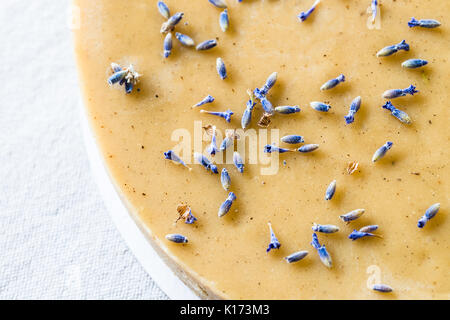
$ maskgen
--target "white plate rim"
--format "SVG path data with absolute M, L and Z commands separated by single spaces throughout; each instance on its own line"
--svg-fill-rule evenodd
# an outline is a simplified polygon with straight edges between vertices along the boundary
M 83 137 L 90 165 L 92 174 L 97 185 L 103 201 L 112 220 L 127 245 L 138 261 L 159 287 L 170 299 L 177 300 L 200 300 L 200 297 L 193 292 L 170 268 L 158 254 L 152 246 L 142 231 L 137 225 L 116 190 L 112 182 L 97 145 L 96 140 L 89 123 L 86 110 L 82 102 L 80 102 L 80 120 L 82 128 Z

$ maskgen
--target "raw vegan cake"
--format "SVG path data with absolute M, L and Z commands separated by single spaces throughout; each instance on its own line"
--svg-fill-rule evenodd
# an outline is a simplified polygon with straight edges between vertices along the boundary
M 164 0 L 76 0 L 81 26 L 75 32 L 75 47 L 88 117 L 113 183 L 136 221 L 168 266 L 202 298 L 247 299 L 450 299 L 449 261 L 449 136 L 448 131 L 450 91 L 449 31 L 450 1 L 435 0 L 423 1 L 297 0 L 293 1 L 273 0 Z

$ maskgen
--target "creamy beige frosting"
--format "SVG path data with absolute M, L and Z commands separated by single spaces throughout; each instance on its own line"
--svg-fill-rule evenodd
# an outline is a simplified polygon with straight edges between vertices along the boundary
M 422 1 L 380 1 L 378 16 L 374 25 L 368 24 L 370 1 L 330 0 L 321 2 L 305 22 L 301 23 L 295 15 L 308 9 L 314 1 L 227 1 L 231 27 L 224 33 L 219 26 L 220 9 L 203 0 L 167 0 L 171 13 L 184 12 L 184 17 L 174 30 L 188 35 L 197 43 L 217 38 L 217 48 L 200 52 L 182 45 L 174 38 L 172 54 L 166 60 L 163 56 L 163 35 L 159 32 L 164 19 L 157 10 L 155 0 L 75 0 L 81 15 L 79 30 L 75 31 L 76 51 L 88 116 L 112 178 L 135 218 L 168 263 L 204 297 L 263 299 L 436 299 L 450 298 L 449 263 L 449 136 L 447 130 L 449 115 L 449 22 L 450 2 L 438 0 Z M 225 129 L 240 128 L 240 120 L 248 98 L 246 91 L 263 85 L 267 77 L 274 71 L 278 72 L 278 81 L 267 96 L 273 105 L 298 105 L 302 111 L 292 115 L 275 115 L 268 129 L 279 129 L 279 135 L 296 134 L 304 136 L 306 142 L 321 145 L 314 153 L 286 153 L 274 158 L 261 158 L 279 165 L 277 174 L 265 175 L 260 171 L 271 164 L 246 164 L 244 174 L 239 174 L 232 164 L 217 164 L 220 171 L 225 166 L 231 175 L 231 189 L 238 197 L 227 216 L 217 218 L 218 208 L 228 195 L 220 183 L 220 175 L 213 175 L 197 164 L 190 164 L 192 172 L 165 159 L 163 153 L 179 144 L 171 136 L 181 128 L 192 135 L 190 151 L 194 151 L 194 131 L 201 135 L 201 126 L 212 124 L 223 133 Z M 133 93 L 127 96 L 122 87 L 109 87 L 106 80 L 112 74 L 109 66 L 113 61 L 125 66 L 131 63 L 142 76 Z M 411 84 L 417 86 L 418 94 L 392 100 L 393 104 L 411 117 L 412 125 L 403 124 L 380 107 L 386 102 L 381 96 L 385 90 L 406 88 Z M 333 234 L 317 234 L 321 243 L 325 245 L 334 261 L 330 270 L 320 262 L 317 252 L 310 244 L 313 223 L 339 225 L 340 231 Z M 234 110 L 231 123 L 190 107 L 209 94 L 215 97 L 215 102 L 201 108 L 213 111 Z M 352 230 L 376 223 L 383 238 L 366 238 L 353 241 L 347 238 Z M 403 39 L 412 46 L 409 52 L 401 51 L 389 57 L 379 58 L 375 54 L 383 47 L 399 43 Z M 435 29 L 409 28 L 406 23 L 413 17 L 438 19 L 443 25 Z M 188 203 L 198 220 L 192 226 L 178 220 L 178 203 Z M 441 202 L 441 210 L 422 230 L 416 223 L 429 206 Z M 346 125 L 344 119 L 352 100 L 361 95 L 362 103 L 353 124 Z M 412 70 L 401 68 L 401 62 L 412 58 L 428 59 L 428 66 Z M 339 219 L 340 215 L 358 208 L 366 209 L 363 216 L 347 225 Z M 268 221 L 272 226 L 282 248 L 265 253 L 269 239 Z M 344 73 L 347 81 L 328 91 L 320 91 L 321 84 Z M 393 141 L 393 146 L 380 161 L 372 163 L 372 154 L 387 141 Z M 300 250 L 309 250 L 308 256 L 297 263 L 287 264 L 283 257 Z M 189 244 L 173 244 L 163 237 L 169 233 L 181 233 L 189 238 Z M 257 123 L 263 112 L 259 103 L 254 109 L 251 130 L 264 137 Z M 376 282 L 389 285 L 395 290 L 389 294 L 376 293 L 367 286 Z M 325 101 L 333 107 L 327 114 L 308 107 L 311 101 Z M 226 64 L 228 78 L 222 81 L 216 72 L 216 60 L 219 56 Z M 334 178 L 337 182 L 337 192 L 332 200 L 324 201 L 325 190 Z M 350 176 L 346 170 L 350 161 L 360 162 L 357 171 Z

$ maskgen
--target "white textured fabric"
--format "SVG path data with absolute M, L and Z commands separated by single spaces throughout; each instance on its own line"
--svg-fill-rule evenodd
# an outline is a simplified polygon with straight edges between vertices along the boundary
M 73 57 L 71 32 L 67 25 L 70 0 L 0 0 L 0 68 L 3 80 L 0 91 L 0 299 L 167 299 L 165 295 L 145 272 L 128 249 L 112 223 L 101 200 L 96 186 L 92 179 L 80 127 L 78 81 Z

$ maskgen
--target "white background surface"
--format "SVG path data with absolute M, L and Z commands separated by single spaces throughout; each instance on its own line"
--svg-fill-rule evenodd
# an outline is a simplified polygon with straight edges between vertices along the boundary
M 0 299 L 167 299 L 166 295 L 157 287 L 130 252 L 111 221 L 92 178 L 82 137 L 79 115 L 80 98 L 77 75 L 73 58 L 71 32 L 67 25 L 70 0 L 0 0 L 0 71 L 4 78 L 0 91 Z

